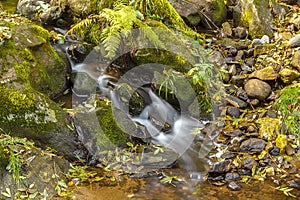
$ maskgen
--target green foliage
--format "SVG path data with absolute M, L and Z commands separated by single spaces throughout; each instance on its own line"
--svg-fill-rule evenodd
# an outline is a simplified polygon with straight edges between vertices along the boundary
M 292 85 L 285 88 L 281 91 L 279 99 L 275 102 L 274 107 L 278 109 L 282 115 L 283 121 L 287 127 L 288 131 L 293 134 L 298 135 L 300 134 L 300 87 L 300 83 L 299 83 Z
M 11 172 L 14 178 L 14 179 L 18 184 L 21 179 L 22 178 L 20 174 L 21 170 L 21 166 L 23 161 L 22 158 L 22 153 L 24 153 L 24 149 L 22 148 L 17 148 L 22 145 L 26 148 L 31 148 L 33 147 L 33 143 L 24 138 L 11 137 L 11 136 L 4 133 L 1 133 L 0 138 L 0 146 L 2 146 L 8 157 L 9 162 L 6 168 L 9 172 Z
M 176 176 L 171 174 L 170 176 L 165 174 L 166 173 L 162 172 L 163 178 L 159 181 L 162 183 L 166 183 L 175 187 L 177 186 L 173 183 L 178 182 L 184 182 L 184 179 L 182 179 Z

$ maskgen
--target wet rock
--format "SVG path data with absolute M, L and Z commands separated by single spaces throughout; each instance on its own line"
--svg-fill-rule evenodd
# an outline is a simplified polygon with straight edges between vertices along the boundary
M 229 47 L 228 52 L 229 52 L 231 57 L 232 57 L 236 56 L 238 52 L 236 48 L 234 47 Z
M 250 170 L 252 170 L 253 166 L 258 164 L 257 163 L 253 158 L 247 158 L 243 160 L 242 163 L 243 168 Z
M 226 173 L 225 177 L 225 181 L 239 181 L 241 179 L 239 174 L 237 173 Z
M 246 37 L 247 33 L 247 32 L 246 28 L 239 26 L 237 27 L 233 30 L 235 38 L 236 37 L 242 39 Z
M 287 181 L 287 183 L 286 183 L 288 187 L 299 189 L 299 187 L 298 183 L 295 182 L 295 180 L 290 180 L 292 181 Z
M 213 51 L 208 57 L 208 61 L 209 60 L 214 63 L 218 66 L 221 67 L 225 67 L 225 69 L 227 65 L 223 56 L 221 52 L 217 51 Z
M 297 35 L 293 37 L 288 41 L 287 46 L 287 47 L 296 48 L 294 47 L 299 47 L 300 45 L 300 34 L 297 34 Z
M 225 160 L 227 161 L 220 162 L 213 164 L 213 166 L 209 169 L 209 173 L 212 174 L 221 174 L 225 172 L 228 172 L 231 168 L 231 161 L 229 160 Z
M 244 152 L 259 153 L 264 150 L 265 145 L 265 141 L 261 139 L 253 138 L 243 141 L 240 147 L 241 151 Z
M 237 155 L 235 153 L 229 152 L 224 152 L 226 153 L 222 154 L 221 158 L 226 159 L 230 159 L 235 157 Z
M 224 135 L 230 137 L 238 137 L 242 135 L 243 134 L 241 130 L 237 129 L 233 130 L 230 130 L 224 129 L 223 132 Z
M 293 56 L 291 63 L 300 73 L 300 51 L 296 51 L 294 55 Z
M 294 81 L 299 79 L 300 77 L 300 73 L 296 70 L 285 68 L 282 70 L 281 70 L 279 74 L 281 79 L 284 83 L 290 83 Z
M 227 114 L 231 116 L 231 117 L 238 118 L 239 118 L 240 114 L 240 112 L 238 108 L 234 107 L 229 107 L 227 110 Z
M 231 95 L 228 95 L 225 100 L 229 103 L 235 107 L 240 108 L 245 108 L 249 105 L 247 103 L 243 101 L 238 98 Z
M 280 151 L 280 149 L 276 146 L 274 146 L 270 151 L 269 153 L 273 156 L 275 156 L 279 155 Z
M 248 176 L 252 176 L 252 174 L 251 170 L 246 169 L 248 170 L 244 169 L 240 169 L 239 172 L 239 174 L 243 176 L 243 175 Z
M 274 68 L 270 66 L 259 70 L 257 70 L 251 74 L 250 73 L 249 78 L 257 78 L 264 81 L 267 80 L 273 80 L 277 79 L 278 75 L 278 73 L 273 69 Z
M 237 184 L 237 183 L 232 181 L 232 183 L 231 181 L 228 185 L 228 188 L 234 191 L 236 191 L 241 190 L 241 186 Z
M 271 92 L 271 86 L 267 83 L 258 79 L 252 79 L 248 80 L 244 87 L 245 90 L 247 94 L 250 98 L 256 98 L 260 100 L 263 100 L 268 97 Z

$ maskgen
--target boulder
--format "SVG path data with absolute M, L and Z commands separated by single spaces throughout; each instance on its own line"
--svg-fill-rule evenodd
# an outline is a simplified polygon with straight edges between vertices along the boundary
M 182 17 L 186 18 L 190 24 L 195 25 L 196 25 L 201 21 L 205 22 L 209 27 L 215 28 L 217 28 L 213 26 L 216 25 L 220 26 L 225 20 L 227 15 L 227 9 L 224 1 L 222 0 L 193 0 L 189 1 L 169 0 L 170 3 Z
M 233 15 L 234 25 L 237 26 L 245 26 L 249 28 L 249 34 L 254 37 L 260 37 L 264 35 L 272 36 L 273 35 L 272 26 L 273 18 L 271 12 L 269 8 L 269 1 L 267 0 L 260 0 L 262 1 L 254 0 L 239 0 L 239 4 L 235 7 L 233 11 Z
M 300 51 L 296 51 L 294 55 L 293 56 L 291 63 L 293 66 L 294 67 L 300 72 Z
M 245 90 L 247 94 L 250 98 L 258 99 L 262 101 L 263 100 L 267 98 L 271 92 L 271 86 L 267 83 L 258 79 L 252 79 L 248 80 L 244 87 Z
M 0 61 L 1 65 L 0 78 L 0 114 L 1 128 L 6 132 L 10 132 L 14 135 L 25 137 L 35 140 L 37 144 L 44 147 L 49 146 L 57 150 L 61 154 L 71 159 L 75 158 L 74 152 L 79 148 L 75 131 L 70 129 L 71 122 L 66 113 L 48 97 L 54 97 L 64 89 L 66 85 L 66 67 L 64 63 L 49 44 L 49 32 L 42 28 L 29 22 L 25 18 L 16 17 L 10 22 L 4 18 L 2 22 L 10 31 L 11 37 L 5 40 L 0 47 Z

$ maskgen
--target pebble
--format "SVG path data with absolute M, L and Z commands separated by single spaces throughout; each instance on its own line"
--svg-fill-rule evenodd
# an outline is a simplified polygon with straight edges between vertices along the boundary
M 242 39 L 246 37 L 247 35 L 247 33 L 246 28 L 239 26 L 237 27 L 233 30 L 233 32 L 235 37 Z
M 223 130 L 223 134 L 226 136 L 231 137 L 238 137 L 242 135 L 243 134 L 241 130 L 237 129 L 233 130 L 225 130 L 227 129 Z
M 227 110 L 227 114 L 232 117 L 237 118 L 239 118 L 240 114 L 240 112 L 238 108 L 234 107 L 229 107 Z
M 241 179 L 239 174 L 234 172 L 235 173 L 226 173 L 225 177 L 225 181 L 239 181 Z
M 299 47 L 300 45 L 300 34 L 297 34 L 297 35 L 293 37 L 288 41 L 287 46 L 287 47 L 296 48 L 294 47 Z
M 228 188 L 229 188 L 234 191 L 240 190 L 241 188 L 242 187 L 235 182 L 233 181 L 228 184 Z
M 244 87 L 245 90 L 247 94 L 250 98 L 254 98 L 256 99 L 263 100 L 267 98 L 271 92 L 271 86 L 267 83 L 258 79 L 252 79 L 248 80 Z
M 229 160 L 224 160 L 226 161 L 216 163 L 214 164 L 213 165 L 209 170 L 209 173 L 223 173 L 229 171 L 231 167 L 230 168 L 231 161 Z
M 261 80 L 276 80 L 278 76 L 278 74 L 274 69 L 273 67 L 269 66 L 270 67 L 266 67 L 262 69 L 254 71 L 253 73 L 249 75 L 249 78 L 257 78 Z
M 229 94 L 226 98 L 226 101 L 232 105 L 238 108 L 245 108 L 249 105 L 247 103 L 234 96 L 230 95 Z
M 295 154 L 295 150 L 289 145 L 287 145 L 285 149 L 286 154 L 290 156 L 294 154 Z
M 294 188 L 298 189 L 299 187 L 299 185 L 294 181 L 296 180 L 290 180 L 292 181 L 287 181 L 287 183 L 286 183 L 288 187 Z
M 243 141 L 240 147 L 241 151 L 244 152 L 260 153 L 264 149 L 265 145 L 265 141 L 261 139 L 255 138 L 250 138 L 250 139 Z
M 297 70 L 285 68 L 282 70 L 281 70 L 279 74 L 281 79 L 284 83 L 291 83 L 296 80 L 300 78 L 300 74 Z
M 253 166 L 258 164 L 257 163 L 253 158 L 247 158 L 243 160 L 242 163 L 243 168 L 250 170 L 252 170 Z
M 254 106 L 258 106 L 260 102 L 258 99 L 252 99 L 251 101 L 251 105 Z
M 275 156 L 279 155 L 280 151 L 280 149 L 276 146 L 274 146 L 270 151 L 269 153 L 273 156 Z

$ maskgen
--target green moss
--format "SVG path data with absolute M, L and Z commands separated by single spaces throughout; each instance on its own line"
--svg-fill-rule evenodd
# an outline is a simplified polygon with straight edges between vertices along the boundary
M 213 16 L 217 19 L 217 23 L 220 23 L 225 20 L 226 16 L 226 6 L 224 1 L 222 0 L 215 0 L 215 2 L 213 4 L 213 8 L 214 8 L 213 12 Z
M 40 26 L 32 24 L 33 33 L 34 33 L 36 37 L 42 41 L 43 43 L 47 43 L 49 40 L 51 36 L 51 34 L 45 29 Z
M 274 106 L 279 110 L 283 118 L 283 122 L 284 122 L 289 132 L 296 135 L 300 136 L 300 117 L 299 119 L 300 113 L 300 82 L 295 84 L 287 87 L 283 89 L 280 93 L 280 95 L 279 99 L 275 102 Z
M 126 141 L 128 136 L 118 125 L 115 121 L 112 110 L 111 104 L 107 104 L 107 102 L 103 101 L 97 101 L 98 105 L 101 109 L 97 112 L 97 115 L 101 129 L 103 130 L 104 134 L 109 141 L 113 144 L 119 147 L 122 146 L 126 146 Z M 103 144 L 103 140 L 98 139 L 97 142 Z
M 241 19 L 244 25 L 248 27 L 249 27 L 250 24 L 252 20 L 252 15 L 251 11 L 247 10 L 245 10 L 242 15 Z

